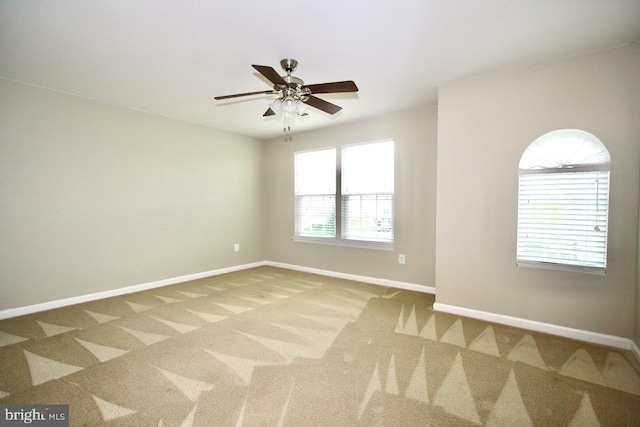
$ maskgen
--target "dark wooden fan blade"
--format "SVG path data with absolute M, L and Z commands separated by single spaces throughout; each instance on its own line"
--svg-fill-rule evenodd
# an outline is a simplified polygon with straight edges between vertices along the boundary
M 272 116 L 277 114 L 270 108 L 268 108 L 266 112 L 263 115 L 263 117 Z
M 238 97 L 253 95 L 262 94 L 271 94 L 276 93 L 272 90 L 268 90 L 266 91 L 261 91 L 245 93 L 229 95 L 221 96 L 217 96 L 213 99 L 217 100 L 220 100 Z
M 286 86 L 287 84 L 285 80 L 276 72 L 276 70 L 271 67 L 267 66 L 256 65 L 252 65 L 253 67 L 271 82 L 275 85 L 282 85 Z
M 306 101 L 305 100 L 306 104 L 330 114 L 335 114 L 343 108 L 336 105 L 314 96 L 310 95 Z
M 339 82 L 335 82 L 318 84 L 303 86 L 309 89 L 313 94 L 326 93 L 354 92 L 359 91 L 356 85 L 353 81 L 343 81 Z

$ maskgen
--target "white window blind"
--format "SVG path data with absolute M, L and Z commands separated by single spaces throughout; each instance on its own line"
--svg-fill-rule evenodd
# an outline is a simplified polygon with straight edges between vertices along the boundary
M 519 263 L 557 263 L 606 269 L 609 180 L 609 171 L 585 171 L 584 172 L 524 173 L 519 176 L 518 239 L 517 255 Z
M 394 239 L 393 214 L 394 184 L 394 143 L 392 139 L 378 142 L 347 146 L 342 148 L 341 183 L 342 213 L 342 238 L 346 240 L 357 240 L 374 242 L 391 243 Z
M 295 219 L 295 235 L 300 236 L 334 238 L 336 234 L 336 148 L 294 153 Z
M 524 152 L 520 162 L 518 206 L 517 261 L 518 265 L 585 271 L 605 272 L 607 262 L 607 250 L 610 162 L 608 151 L 596 137 L 583 131 L 569 129 L 551 132 L 535 140 Z

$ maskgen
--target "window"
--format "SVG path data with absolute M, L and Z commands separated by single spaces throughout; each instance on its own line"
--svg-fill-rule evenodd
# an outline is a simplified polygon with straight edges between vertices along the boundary
M 295 201 L 296 208 L 295 223 L 295 236 L 334 238 L 336 231 L 336 148 L 321 150 L 295 153 L 294 161 Z
M 379 242 L 393 242 L 393 204 L 394 182 L 394 144 L 392 140 L 383 142 L 348 146 L 342 149 L 342 175 L 341 179 L 342 197 L 342 235 L 343 239 Z
M 543 135 L 530 144 L 521 157 L 519 169 L 517 265 L 576 271 L 604 273 L 606 269 L 609 192 L 610 157 L 606 147 L 594 136 L 581 130 L 559 130 Z
M 394 140 L 384 140 L 374 142 L 344 146 L 339 150 L 334 148 L 310 151 L 296 152 L 294 156 L 295 182 L 295 239 L 301 241 L 309 241 L 387 249 L 393 249 L 394 234 L 393 213 L 394 183 Z

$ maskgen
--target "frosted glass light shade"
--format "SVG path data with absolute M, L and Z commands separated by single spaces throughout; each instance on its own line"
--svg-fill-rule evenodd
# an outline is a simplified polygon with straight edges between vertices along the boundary
M 282 106 L 283 102 L 281 98 L 278 98 L 270 104 L 270 107 L 276 114 L 282 111 Z
M 285 112 L 289 112 L 290 113 L 295 111 L 296 109 L 296 101 L 293 97 L 289 96 L 288 96 L 283 99 L 282 104 L 282 108 Z
M 298 100 L 296 102 L 296 106 L 298 114 L 302 115 L 307 109 L 308 107 L 308 105 L 302 101 Z

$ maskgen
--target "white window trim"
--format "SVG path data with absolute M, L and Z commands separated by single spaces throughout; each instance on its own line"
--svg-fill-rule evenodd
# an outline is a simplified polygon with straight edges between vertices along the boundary
M 338 246 L 387 251 L 395 251 L 395 243 L 376 242 L 363 240 L 339 239 L 328 237 L 324 238 L 320 237 L 296 236 L 292 236 L 293 242 Z
M 606 274 L 606 268 L 586 266 L 573 265 L 556 263 L 538 262 L 534 261 L 528 261 L 518 260 L 516 264 L 519 267 L 542 269 L 551 270 L 570 272 L 604 275 Z

